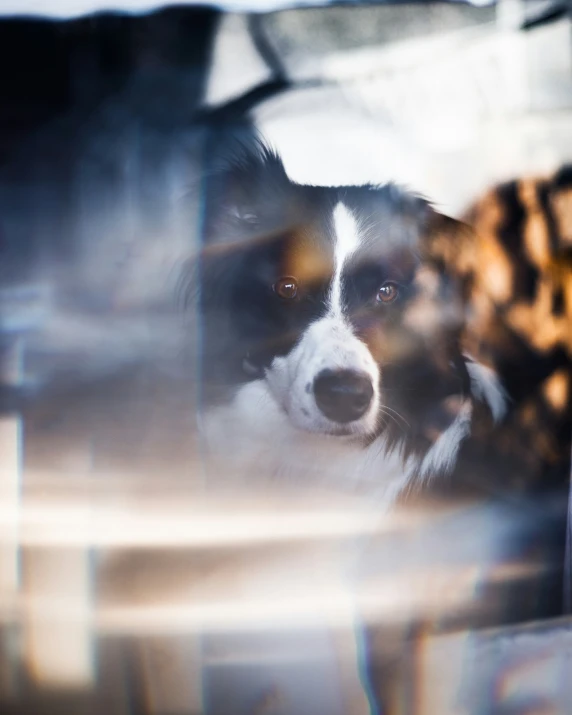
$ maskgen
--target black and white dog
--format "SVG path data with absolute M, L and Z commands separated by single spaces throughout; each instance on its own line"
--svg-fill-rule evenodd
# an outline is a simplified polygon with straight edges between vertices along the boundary
M 202 374 L 206 409 L 204 427 L 211 453 L 231 460 L 234 468 L 250 475 L 356 486 L 376 496 L 378 504 L 390 504 L 405 487 L 453 471 L 460 445 L 470 433 L 475 401 L 485 405 L 495 420 L 501 417 L 505 408 L 504 392 L 492 372 L 463 356 L 460 340 L 464 317 L 462 288 L 431 250 L 438 240 L 465 229 L 461 224 L 436 212 L 427 201 L 394 185 L 321 187 L 295 184 L 288 177 L 278 156 L 260 142 L 251 147 L 241 146 L 215 168 L 210 176 L 204 216 L 204 248 L 199 263 Z
M 510 413 L 511 401 L 495 372 L 464 353 L 469 289 L 461 272 L 449 269 L 463 251 L 469 251 L 475 236 L 467 226 L 438 212 L 424 199 L 392 184 L 332 187 L 301 185 L 290 180 L 279 157 L 261 142 L 236 147 L 214 166 L 208 177 L 203 219 L 203 246 L 190 282 L 198 288 L 204 432 L 212 475 L 242 486 L 245 481 L 349 490 L 378 514 L 412 492 L 444 483 L 446 500 L 466 477 L 485 503 L 508 483 L 508 463 L 490 448 L 491 428 Z M 469 609 L 472 626 L 519 621 L 559 611 L 561 552 L 549 512 L 521 502 L 512 504 L 512 492 L 506 505 L 497 510 L 478 509 L 467 522 L 464 515 L 421 558 L 422 569 L 450 558 L 490 575 L 497 564 L 516 563 L 532 568 L 527 555 L 535 549 L 544 559 L 529 581 L 516 580 L 472 590 L 477 594 Z M 372 677 L 386 712 L 391 713 L 397 645 Z M 331 558 L 344 579 L 346 554 L 335 553 Z M 354 634 L 350 633 L 341 650 L 356 653 Z M 370 712 L 362 702 L 344 712 Z M 387 652 L 387 628 L 384 620 L 381 639 Z M 531 598 L 522 599 L 524 582 Z M 403 567 L 405 546 L 397 556 Z

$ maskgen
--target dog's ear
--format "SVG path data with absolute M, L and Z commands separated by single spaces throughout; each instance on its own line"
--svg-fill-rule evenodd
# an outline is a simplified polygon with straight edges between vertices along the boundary
M 426 258 L 439 272 L 448 288 L 450 295 L 450 300 L 456 303 L 461 315 L 461 321 L 465 331 L 472 320 L 472 304 L 475 276 L 483 267 L 479 265 L 479 255 L 477 235 L 470 225 L 462 221 L 449 217 L 431 209 L 424 237 L 424 248 Z
M 212 131 L 206 149 L 207 158 L 202 180 L 200 233 L 196 254 L 185 263 L 181 270 L 177 288 L 177 302 L 184 309 L 195 303 L 200 293 L 203 303 L 210 303 L 222 299 L 225 287 L 231 283 L 230 275 L 238 270 L 244 257 L 244 249 L 271 234 L 275 223 L 280 220 L 279 208 L 285 195 L 294 193 L 293 185 L 288 178 L 279 156 L 247 127 Z
M 472 274 L 477 268 L 478 257 L 476 237 L 472 228 L 466 223 L 435 211 L 431 210 L 427 224 L 427 230 L 425 239 L 428 256 L 431 260 L 437 263 L 450 275 L 466 278 Z
M 204 188 L 204 222 L 203 243 L 208 244 L 255 238 L 257 227 L 263 225 L 276 214 L 278 202 L 291 190 L 293 185 L 288 178 L 281 160 L 277 154 L 258 138 L 246 139 L 229 141 L 225 146 L 224 153 L 219 152 L 211 158 L 205 177 Z
M 432 217 L 428 240 L 429 253 L 432 259 L 441 265 L 442 272 L 457 282 L 461 291 L 463 316 L 463 327 L 459 345 L 463 353 L 463 359 L 470 381 L 470 393 L 476 405 L 481 407 L 487 414 L 489 421 L 494 424 L 501 421 L 507 409 L 508 397 L 494 368 L 495 362 L 484 348 L 483 324 L 481 320 L 483 307 L 483 302 L 476 293 L 476 281 L 491 266 L 483 259 L 482 246 L 477 233 L 470 225 L 435 212 Z M 493 366 L 488 368 L 485 363 Z M 470 358 L 467 353 L 473 354 Z

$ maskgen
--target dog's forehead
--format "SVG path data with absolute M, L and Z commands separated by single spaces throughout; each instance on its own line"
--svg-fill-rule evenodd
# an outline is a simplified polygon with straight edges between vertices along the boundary
M 279 208 L 273 201 L 265 200 L 255 190 L 256 198 L 250 204 L 254 213 L 238 221 L 236 228 L 242 244 L 247 248 L 247 270 L 269 284 L 283 276 L 292 276 L 309 290 L 327 286 L 340 289 L 331 297 L 341 306 L 345 299 L 345 277 L 355 282 L 365 276 L 374 282 L 382 279 L 409 280 L 418 264 L 418 250 L 426 221 L 428 209 L 426 203 L 391 185 L 380 187 L 319 187 L 291 184 L 280 190 Z
M 424 216 L 419 212 L 413 211 L 387 192 L 365 188 L 342 195 L 333 209 L 330 234 L 336 272 L 343 282 L 346 278 L 356 280 L 363 276 L 407 281 L 412 277 L 420 262 L 420 242 L 424 229 Z
M 357 187 L 323 188 L 320 192 L 312 186 L 311 201 L 295 203 L 295 215 L 284 216 L 284 236 L 288 239 L 284 244 L 287 255 L 287 264 L 292 267 L 292 274 L 303 271 L 305 265 L 323 268 L 351 260 L 358 263 L 370 261 L 393 261 L 417 249 L 425 221 L 426 206 L 393 186 L 374 188 L 365 186 Z
M 391 184 L 380 188 L 359 187 L 343 192 L 341 200 L 354 217 L 358 225 L 360 238 L 360 251 L 363 256 L 379 257 L 405 249 L 413 249 L 417 246 L 427 221 L 428 208 L 425 202 Z

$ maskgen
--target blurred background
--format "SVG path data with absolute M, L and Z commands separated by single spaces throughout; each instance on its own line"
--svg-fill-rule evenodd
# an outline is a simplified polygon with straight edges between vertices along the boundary
M 199 249 L 202 175 L 211 128 L 247 116 L 282 154 L 290 177 L 302 182 L 332 184 L 395 180 L 431 198 L 440 209 L 456 217 L 491 184 L 523 174 L 545 174 L 572 159 L 572 46 L 567 2 L 552 0 L 501 0 L 497 3 L 389 3 L 275 8 L 272 4 L 148 7 L 131 4 L 0 3 L 0 322 L 0 709 L 2 713 L 95 713 L 322 714 L 365 712 L 355 665 L 370 651 L 353 624 L 357 611 L 366 622 L 406 626 L 422 616 L 431 626 L 400 644 L 395 713 L 569 713 L 572 704 L 568 674 L 572 641 L 568 620 L 494 631 L 478 629 L 481 610 L 504 608 L 487 602 L 490 581 L 520 578 L 530 563 L 507 559 L 527 520 L 491 507 L 401 514 L 384 520 L 346 494 L 253 494 L 242 488 L 221 493 L 205 482 L 197 429 L 196 337 L 192 314 L 182 312 L 176 298 L 181 267 Z

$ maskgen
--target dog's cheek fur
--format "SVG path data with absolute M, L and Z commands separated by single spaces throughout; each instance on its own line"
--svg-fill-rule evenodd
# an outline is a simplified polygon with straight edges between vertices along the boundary
M 469 382 L 460 351 L 460 337 L 463 321 L 463 307 L 459 285 L 448 277 L 428 260 L 418 268 L 408 297 L 398 315 L 383 324 L 371 325 L 364 333 L 364 338 L 377 361 L 382 365 L 383 379 L 382 395 L 384 402 L 404 416 L 410 425 L 409 432 L 423 439 L 422 449 L 433 441 L 432 436 L 440 434 L 457 417 L 461 401 L 449 399 L 465 397 L 469 394 Z
M 240 367 L 241 354 L 246 351 L 242 336 L 236 331 L 232 312 L 228 309 L 232 302 L 232 294 L 236 279 L 242 269 L 243 260 L 238 252 L 218 250 L 210 252 L 206 251 L 198 258 L 196 273 L 199 284 L 198 298 L 199 314 L 199 337 L 201 348 L 201 378 L 205 390 L 219 386 L 230 385 L 245 379 Z
M 249 241 L 239 245 L 207 247 L 197 261 L 195 272 L 200 288 L 198 295 L 202 360 L 202 378 L 208 386 L 239 385 L 255 377 L 262 378 L 264 369 L 270 365 L 275 355 L 287 354 L 299 337 L 294 322 L 285 315 L 272 292 L 272 279 L 267 264 L 272 263 L 276 249 L 270 241 L 255 247 Z M 249 365 L 249 369 L 245 370 L 245 360 Z

